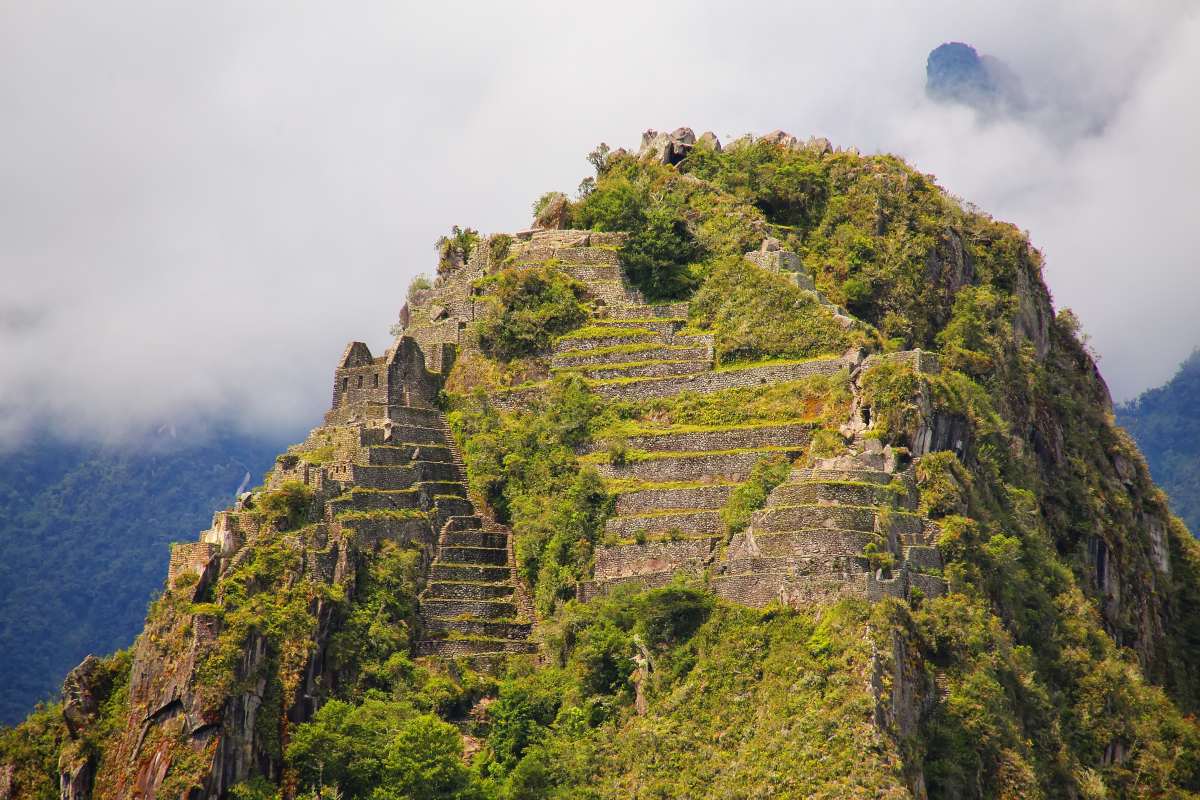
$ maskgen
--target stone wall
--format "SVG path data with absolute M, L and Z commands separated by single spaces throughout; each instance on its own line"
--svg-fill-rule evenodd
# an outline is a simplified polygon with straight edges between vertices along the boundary
M 671 396 L 685 392 L 709 393 L 734 388 L 746 388 L 799 380 L 818 375 L 832 375 L 848 367 L 848 362 L 840 357 L 789 364 L 771 364 L 741 369 L 721 370 L 683 377 L 644 380 L 618 383 L 599 383 L 593 388 L 602 396 L 630 401 L 650 398 Z
M 168 572 L 168 585 L 174 585 L 178 578 L 185 574 L 194 574 L 202 579 L 214 563 L 219 553 L 218 545 L 210 542 L 198 541 L 196 542 L 178 543 L 172 544 Z
M 628 478 L 650 482 L 656 482 L 727 479 L 737 481 L 745 480 L 756 463 L 765 456 L 772 455 L 771 451 L 752 451 L 732 454 L 704 454 L 643 459 L 618 465 L 603 463 L 595 464 L 595 469 L 604 478 Z M 798 449 L 789 453 L 794 456 L 800 454 Z
M 354 417 L 346 414 L 360 413 L 360 419 L 374 417 L 368 408 L 395 405 L 434 408 L 445 376 L 452 365 L 455 351 L 444 345 L 438 350 L 441 372 L 431 372 L 428 368 L 425 354 L 414 338 L 403 335 L 382 359 L 374 359 L 365 344 L 355 341 L 348 346 L 335 372 L 332 409 L 325 419 L 328 425 L 350 422 Z
M 712 485 L 678 489 L 648 489 L 618 494 L 614 513 L 622 516 L 648 512 L 668 508 L 720 508 L 725 504 L 733 488 L 731 485 Z
M 716 451 L 779 446 L 788 446 L 802 449 L 808 445 L 815 423 L 803 423 L 694 431 L 628 436 L 625 441 L 627 447 L 634 450 L 651 451 Z M 594 444 L 584 452 L 598 452 L 605 449 L 603 444 Z
M 728 555 L 729 560 L 758 557 L 793 559 L 821 559 L 827 562 L 831 559 L 858 558 L 868 544 L 885 544 L 880 535 L 868 531 L 803 529 L 770 533 L 752 530 L 735 535 L 729 544 Z
M 863 362 L 862 368 L 866 370 L 883 363 L 907 365 L 917 372 L 928 374 L 940 374 L 940 360 L 935 353 L 919 349 L 890 353 L 869 355 Z
M 635 538 L 640 533 L 653 535 L 676 531 L 686 534 L 718 533 L 723 527 L 719 511 L 712 509 L 705 510 L 683 509 L 676 513 L 656 513 L 638 516 L 618 516 L 609 518 L 606 523 L 605 534 L 624 538 Z
M 792 576 L 783 574 L 755 573 L 736 575 L 719 575 L 713 578 L 712 586 L 716 595 L 728 601 L 760 608 L 776 602 L 793 608 L 831 601 L 840 597 L 862 597 L 867 593 L 864 576 L 849 577 L 833 573 L 819 576 Z
M 595 577 L 597 581 L 609 581 L 627 577 L 700 566 L 710 559 L 720 541 L 719 536 L 711 538 L 631 544 L 597 548 L 595 555 Z

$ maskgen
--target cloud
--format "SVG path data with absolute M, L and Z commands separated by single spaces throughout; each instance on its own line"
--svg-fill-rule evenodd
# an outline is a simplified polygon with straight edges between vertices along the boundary
M 105 3 L 8 4 L 0 8 L 0 98 L 6 121 L 0 143 L 0 439 L 9 441 L 42 424 L 70 436 L 115 440 L 164 423 L 202 426 L 207 420 L 232 419 L 249 428 L 295 430 L 319 421 L 334 361 L 350 338 L 382 349 L 410 278 L 433 267 L 432 241 L 454 223 L 502 231 L 527 225 L 531 200 L 548 188 L 571 190 L 589 169 L 582 158 L 595 144 L 634 145 L 641 130 L 685 124 L 729 134 L 778 128 L 905 156 L 957 194 L 1027 229 L 1048 255 L 1047 275 L 1059 302 L 1076 308 L 1104 358 L 1103 369 L 1120 397 L 1161 381 L 1200 339 L 1200 321 L 1186 306 L 1198 287 L 1188 224 L 1197 211 L 1197 105 L 1188 98 L 1200 50 L 1197 16 L 1186 3 L 1144 5 L 1017 2 L 981 7 L 947 1 L 912 7 L 873 2 L 811 6 L 617 3 L 591 8 L 559 3 L 489 4 Z M 964 108 L 937 106 L 923 96 L 925 57 L 932 46 L 962 40 L 1009 63 L 1039 105 L 1036 117 L 987 123 Z

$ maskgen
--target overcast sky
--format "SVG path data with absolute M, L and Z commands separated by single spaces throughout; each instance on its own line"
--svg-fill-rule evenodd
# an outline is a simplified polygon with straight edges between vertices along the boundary
M 1163 381 L 1200 340 L 1200 270 L 1195 239 L 1200 206 L 1200 14 L 1187 2 L 713 3 L 418 3 L 61 3 L 0 3 L 0 441 L 11 442 L 42 423 L 65 435 L 110 439 L 165 423 L 187 428 L 230 417 L 247 428 L 300 429 L 315 425 L 328 400 L 332 368 L 347 340 L 362 339 L 381 352 L 411 277 L 434 268 L 433 240 L 455 222 L 490 232 L 526 227 L 531 201 L 548 188 L 571 191 L 590 170 L 583 157 L 598 142 L 635 147 L 642 129 L 687 126 L 724 135 L 780 129 L 903 156 L 955 194 L 1027 230 L 1047 257 L 1047 276 L 1057 304 L 1074 307 L 1102 358 L 1102 370 L 1119 400 Z M 934 106 L 923 95 L 925 58 L 932 47 L 955 39 L 1008 62 L 1035 101 L 1035 112 L 1019 120 L 986 123 L 968 109 Z

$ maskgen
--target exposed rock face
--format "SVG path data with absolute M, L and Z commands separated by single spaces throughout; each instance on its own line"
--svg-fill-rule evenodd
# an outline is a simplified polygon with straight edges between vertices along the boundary
M 1027 105 L 1019 80 L 1011 68 L 1001 60 L 991 56 L 980 56 L 972 46 L 961 42 L 951 42 L 940 45 L 929 53 L 926 67 L 927 77 L 926 92 L 929 97 L 940 102 L 965 104 L 987 114 L 1022 111 Z
M 696 137 L 690 128 L 681 127 L 670 133 L 661 133 L 651 129 L 643 133 L 641 145 L 638 154 L 638 158 L 653 158 L 665 164 L 676 164 L 683 160 L 696 142 Z
M 568 202 L 566 196 L 559 193 L 553 196 L 542 210 L 538 213 L 535 223 L 535 228 L 544 229 L 563 229 L 567 227 Z
M 72 737 L 77 737 L 94 718 L 100 706 L 93 685 L 101 660 L 90 654 L 75 668 L 66 677 L 63 688 L 63 718 Z

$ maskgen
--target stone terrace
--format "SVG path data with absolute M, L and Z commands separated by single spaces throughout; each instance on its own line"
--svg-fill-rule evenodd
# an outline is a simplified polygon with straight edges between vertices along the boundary
M 806 451 L 814 426 L 805 419 L 786 419 L 764 425 L 667 427 L 638 430 L 620 443 L 615 463 L 604 446 L 580 453 L 605 479 L 616 498 L 614 515 L 606 522 L 605 544 L 596 550 L 594 579 L 579 588 L 585 599 L 622 582 L 659 587 L 683 571 L 706 576 L 719 595 L 755 606 L 778 600 L 791 604 L 847 592 L 872 597 L 941 591 L 940 558 L 932 544 L 932 525 L 914 513 L 912 480 L 856 438 L 855 467 L 800 470 L 774 491 L 748 530 L 727 542 L 721 510 L 761 459 L 777 454 L 794 459 Z M 551 371 L 578 373 L 602 397 L 626 402 L 756 387 L 845 372 L 847 379 L 863 367 L 863 353 L 715 369 L 713 334 L 687 328 L 687 303 L 649 304 L 624 281 L 618 255 L 624 234 L 569 230 L 535 230 L 516 234 L 504 264 L 518 266 L 552 263 L 585 284 L 598 309 L 585 326 L 557 339 L 549 366 Z M 441 652 L 479 652 L 471 637 L 518 642 L 523 636 L 512 570 L 507 531 L 485 525 L 473 512 L 449 517 L 439 532 L 437 553 L 422 608 L 429 628 L 452 637 L 422 646 Z M 478 253 L 460 274 L 450 274 L 414 306 L 410 328 L 429 341 L 469 345 L 476 310 L 469 282 L 497 266 Z M 746 257 L 765 268 L 787 274 L 847 329 L 863 324 L 819 293 L 797 268 L 798 259 L 772 239 Z M 526 406 L 544 387 L 537 384 L 494 393 L 493 403 L 509 411 Z M 912 355 L 919 365 L 927 354 Z

